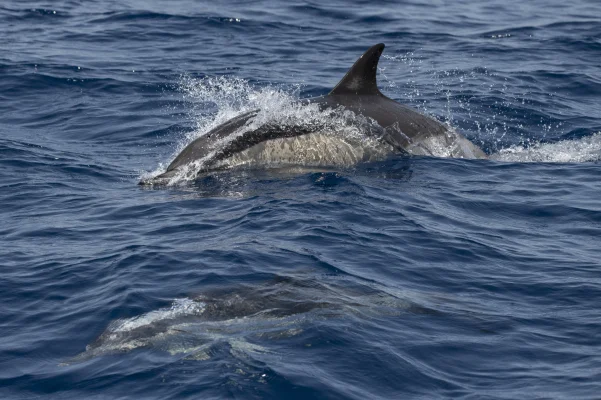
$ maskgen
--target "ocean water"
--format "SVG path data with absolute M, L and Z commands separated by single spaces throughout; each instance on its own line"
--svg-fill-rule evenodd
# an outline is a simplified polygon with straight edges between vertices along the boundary
M 224 2 L 109 0 L 100 2 L 3 0 L 0 11 L 0 399 L 102 399 L 317 398 L 329 399 L 452 398 L 481 399 L 549 398 L 592 399 L 601 398 L 601 110 L 601 4 L 597 1 L 434 1 Z M 291 107 L 297 99 L 327 94 L 364 50 L 380 41 L 386 44 L 378 75 L 379 87 L 388 96 L 451 125 L 485 150 L 491 160 L 467 160 L 438 157 L 398 157 L 346 167 L 233 169 L 159 188 L 138 186 L 139 179 L 159 173 L 186 144 L 219 123 L 249 108 L 301 117 L 306 110 Z

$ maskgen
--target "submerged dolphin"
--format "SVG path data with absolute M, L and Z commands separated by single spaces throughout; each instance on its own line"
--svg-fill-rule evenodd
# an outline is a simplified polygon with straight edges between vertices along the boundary
M 448 128 L 434 119 L 396 102 L 382 94 L 377 87 L 376 76 L 378 62 L 384 48 L 384 44 L 377 44 L 368 49 L 354 64 L 342 79 L 329 94 L 305 100 L 309 104 L 316 104 L 319 110 L 330 110 L 351 111 L 353 115 L 365 117 L 351 122 L 360 125 L 361 121 L 376 122 L 363 132 L 366 136 L 377 139 L 380 143 L 388 147 L 390 153 L 403 153 L 411 155 L 441 155 L 460 158 L 487 158 L 483 151 L 460 134 Z M 165 183 L 175 176 L 181 168 L 193 163 L 198 163 L 196 173 L 220 169 L 224 166 L 223 161 L 235 155 L 258 148 L 263 150 L 268 142 L 296 139 L 318 133 L 328 128 L 318 124 L 305 124 L 301 121 L 295 124 L 288 121 L 284 124 L 268 123 L 256 126 L 252 124 L 260 111 L 254 110 L 238 116 L 215 128 L 190 143 L 169 165 L 166 172 L 141 184 Z
M 368 319 L 374 316 L 391 316 L 403 313 L 428 314 L 435 315 L 439 311 L 405 298 L 408 293 L 389 288 L 370 282 L 361 281 L 351 277 L 338 277 L 332 279 L 305 277 L 276 276 L 265 283 L 246 283 L 214 290 L 193 298 L 178 299 L 171 307 L 152 311 L 135 317 L 113 321 L 99 337 L 87 346 L 85 351 L 66 361 L 62 365 L 85 361 L 99 356 L 124 353 L 140 349 L 152 349 L 189 359 L 204 360 L 210 359 L 213 352 L 226 348 L 235 357 L 243 353 L 266 352 L 272 340 L 292 338 L 322 320 L 336 318 L 340 319 L 357 318 Z

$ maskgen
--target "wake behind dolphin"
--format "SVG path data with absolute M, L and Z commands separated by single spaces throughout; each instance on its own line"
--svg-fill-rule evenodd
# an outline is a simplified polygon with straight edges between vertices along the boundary
M 193 179 L 200 173 L 224 169 L 235 166 L 259 166 L 268 164 L 317 166 L 334 165 L 348 165 L 369 161 L 381 160 L 392 154 L 423 155 L 465 158 L 487 158 L 483 151 L 463 136 L 432 118 L 396 102 L 382 94 L 377 86 L 376 77 L 378 63 L 385 44 L 377 44 L 369 49 L 359 58 L 333 90 L 327 95 L 304 100 L 297 105 L 309 118 L 291 118 L 285 115 L 280 118 L 266 117 L 263 110 L 253 110 L 242 114 L 218 126 L 196 139 L 183 149 L 162 174 L 150 179 L 143 179 L 140 184 L 166 184 L 180 178 Z M 355 131 L 354 135 L 347 135 L 348 130 Z

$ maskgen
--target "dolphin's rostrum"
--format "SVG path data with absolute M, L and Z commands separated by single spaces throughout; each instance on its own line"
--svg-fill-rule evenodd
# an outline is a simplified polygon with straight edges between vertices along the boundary
M 372 122 L 364 133 L 367 137 L 374 138 L 387 147 L 390 153 L 404 153 L 410 155 L 444 155 L 449 157 L 468 158 L 486 158 L 484 152 L 460 134 L 433 119 L 394 101 L 381 93 L 377 86 L 376 77 L 378 63 L 385 44 L 377 44 L 368 49 L 354 64 L 342 79 L 328 95 L 304 100 L 309 104 L 316 104 L 319 110 L 335 110 L 363 118 L 356 118 L 352 123 L 359 125 L 364 121 Z M 197 163 L 196 173 L 220 169 L 225 165 L 224 160 L 272 141 L 306 137 L 312 134 L 319 134 L 329 127 L 318 124 L 308 124 L 300 122 L 296 124 L 280 124 L 274 123 L 252 124 L 260 111 L 254 110 L 238 116 L 204 134 L 186 146 L 167 168 L 166 172 L 141 184 L 166 183 L 178 173 L 181 168 L 193 163 Z

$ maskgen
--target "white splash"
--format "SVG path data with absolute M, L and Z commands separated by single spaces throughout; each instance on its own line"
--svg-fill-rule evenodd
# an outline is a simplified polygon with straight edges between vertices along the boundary
M 552 143 L 538 143 L 528 146 L 517 145 L 501 150 L 497 153 L 491 156 L 492 159 L 510 162 L 543 162 L 566 163 L 573 163 L 592 162 L 601 160 L 601 131 L 591 136 L 572 140 L 568 140 Z
M 214 128 L 243 113 L 255 110 L 261 110 L 262 120 L 256 122 L 265 122 L 280 117 L 285 119 L 295 115 L 299 112 L 298 95 L 301 86 L 295 86 L 287 89 L 282 87 L 272 86 L 256 87 L 243 79 L 229 76 L 207 77 L 198 80 L 185 75 L 180 82 L 180 87 L 186 100 L 190 106 L 189 117 L 194 121 L 195 130 L 189 133 L 176 151 L 175 156 L 190 142 Z
M 139 316 L 128 319 L 122 319 L 114 321 L 108 329 L 112 332 L 128 332 L 144 326 L 149 326 L 159 321 L 170 320 L 178 317 L 192 315 L 199 315 L 204 312 L 206 305 L 202 302 L 192 300 L 188 298 L 184 298 L 182 299 L 175 299 L 170 308 L 155 310 Z

